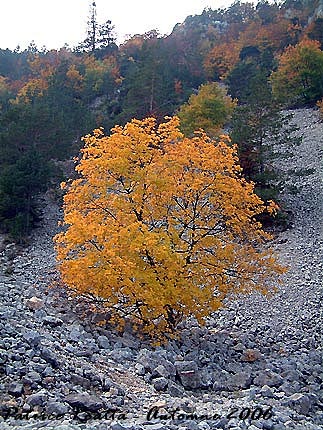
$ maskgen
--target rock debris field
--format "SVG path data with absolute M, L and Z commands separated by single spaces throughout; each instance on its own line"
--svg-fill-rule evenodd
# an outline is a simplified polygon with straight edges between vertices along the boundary
M 282 262 L 290 267 L 277 293 L 269 298 L 256 294 L 239 298 L 211 317 L 203 329 L 191 321 L 182 329 L 180 338 L 164 347 L 155 348 L 134 336 L 128 328 L 122 335 L 110 328 L 97 326 L 94 315 L 83 318 L 84 305 L 57 287 L 49 288 L 57 277 L 52 239 L 61 211 L 45 196 L 46 208 L 42 225 L 34 232 L 29 246 L 22 250 L 4 243 L 1 250 L 2 272 L 0 279 L 1 304 L 0 309 L 0 429 L 45 429 L 68 430 L 76 429 L 149 430 L 176 429 L 180 430 L 247 429 L 283 430 L 288 429 L 310 430 L 323 429 L 322 306 L 323 241 L 322 236 L 322 195 L 323 125 L 315 108 L 294 110 L 292 120 L 302 131 L 296 132 L 303 136 L 301 145 L 295 148 L 292 158 L 277 160 L 276 167 L 290 173 L 283 195 L 286 208 L 294 211 L 292 226 L 275 237 L 274 246 Z

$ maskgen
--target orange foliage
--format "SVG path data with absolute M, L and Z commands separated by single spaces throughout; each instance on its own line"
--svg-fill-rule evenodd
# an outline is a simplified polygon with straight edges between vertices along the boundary
M 300 26 L 296 24 L 291 24 L 289 20 L 282 17 L 277 17 L 276 21 L 263 25 L 260 19 L 252 21 L 243 28 L 239 30 L 238 34 L 230 27 L 226 33 L 222 35 L 215 46 L 207 54 L 204 61 L 204 68 L 210 78 L 217 75 L 224 80 L 230 72 L 239 61 L 239 53 L 244 47 L 255 46 L 261 51 L 269 47 L 273 48 L 274 51 L 279 52 L 286 46 L 293 41 L 297 41 L 301 30 Z
M 36 97 L 41 97 L 48 88 L 48 82 L 46 78 L 32 78 L 20 89 L 17 95 L 16 99 L 12 100 L 12 103 L 15 104 L 22 102 L 27 104 L 32 102 L 32 100 Z
M 323 99 L 319 100 L 316 104 L 318 106 L 320 113 L 321 118 L 323 118 Z
M 239 56 L 240 48 L 238 44 L 234 41 L 232 42 L 226 42 L 216 45 L 209 53 L 205 59 L 204 63 L 204 67 L 208 75 L 213 78 L 217 75 L 222 78 L 225 78 L 233 68 L 237 64 L 239 60 Z
M 61 61 L 60 54 L 58 51 L 53 50 L 48 52 L 45 56 L 41 56 L 38 54 L 33 55 L 28 61 L 29 66 L 32 72 L 33 76 L 37 77 L 42 76 L 47 76 L 51 74 L 55 68 L 57 68 Z
M 77 69 L 74 63 L 69 68 L 66 74 L 66 76 L 68 79 L 68 83 L 74 90 L 79 91 L 82 89 L 82 84 L 84 79 L 83 77 Z
M 46 57 L 42 57 L 38 54 L 32 56 L 28 61 L 30 69 L 31 69 L 32 75 L 21 87 L 17 93 L 17 96 L 13 103 L 17 103 L 21 102 L 26 103 L 31 103 L 35 97 L 42 97 L 44 93 L 48 88 L 49 84 L 49 78 L 54 74 L 55 70 L 59 63 L 59 59 L 57 51 L 50 51 Z
M 318 41 L 311 40 L 306 37 L 295 46 L 288 46 L 279 59 L 279 63 L 278 70 L 272 73 L 271 80 L 274 94 L 279 99 L 286 101 L 298 101 L 300 100 L 311 101 L 316 99 L 322 95 L 323 63 L 323 54 Z
M 81 178 L 62 185 L 68 189 L 64 199 L 65 230 L 55 237 L 57 256 L 63 281 L 72 289 L 78 293 L 102 298 L 113 314 L 116 322 L 121 323 L 127 315 L 146 332 L 161 337 L 173 332 L 179 320 L 192 315 L 202 322 L 205 317 L 220 307 L 225 298 L 235 293 L 247 293 L 255 289 L 267 293 L 270 281 L 283 271 L 269 248 L 260 245 L 270 238 L 255 220 L 255 216 L 264 210 L 263 202 L 255 195 L 253 185 L 242 178 L 235 147 L 228 146 L 226 136 L 220 137 L 219 142 L 213 141 L 201 132 L 193 138 L 186 138 L 179 132 L 179 118 L 173 117 L 157 127 L 155 119 L 133 120 L 122 127 L 116 125 L 110 136 L 105 136 L 100 128 L 86 137 L 82 158 L 76 169 Z
M 9 87 L 8 78 L 4 77 L 5 76 L 0 75 L 0 97 L 7 93 L 9 91 Z
M 272 47 L 275 51 L 279 51 L 284 46 L 288 43 L 286 39 L 288 38 L 288 31 L 292 32 L 292 28 L 289 20 L 284 19 L 280 19 L 274 22 L 264 25 L 259 21 L 254 21 L 248 25 L 244 32 L 241 33 L 239 39 L 239 46 L 241 50 L 243 47 L 252 46 L 257 46 L 261 50 L 268 47 Z
M 93 56 L 90 55 L 85 57 L 83 62 L 85 66 L 85 79 L 90 79 L 97 80 L 97 86 L 99 86 L 102 79 L 107 73 L 111 74 L 111 75 L 117 83 L 120 81 L 120 75 L 118 66 L 116 58 L 112 56 L 106 58 L 102 60 L 98 60 Z

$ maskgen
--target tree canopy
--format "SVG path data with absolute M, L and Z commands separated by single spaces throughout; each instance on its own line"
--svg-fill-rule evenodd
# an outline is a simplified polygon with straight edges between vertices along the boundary
M 191 95 L 187 103 L 181 106 L 178 115 L 181 120 L 181 129 L 185 135 L 192 135 L 196 129 L 201 128 L 211 136 L 215 136 L 229 119 L 236 104 L 227 93 L 224 87 L 217 83 L 216 82 L 201 85 L 197 94 Z
M 82 150 L 82 157 L 76 169 L 80 178 L 66 184 L 67 192 L 64 199 L 64 220 L 65 230 L 56 237 L 56 247 L 62 280 L 77 293 L 101 298 L 113 312 L 113 317 L 120 325 L 127 315 L 148 334 L 159 336 L 173 332 L 180 321 L 191 315 L 203 323 L 203 318 L 221 306 L 225 298 L 237 293 L 245 293 L 257 289 L 266 293 L 270 288 L 270 280 L 283 271 L 270 250 L 261 246 L 269 237 L 254 218 L 265 210 L 264 204 L 254 192 L 253 185 L 242 177 L 236 154 L 236 148 L 228 146 L 228 138 L 224 136 L 217 143 L 202 132 L 192 138 L 185 138 L 179 130 L 179 119 L 175 116 L 157 126 L 155 119 L 133 120 L 124 126 L 115 127 L 110 136 L 105 136 L 100 128 L 84 138 L 85 146 Z
M 308 39 L 304 39 L 295 46 L 288 46 L 279 58 L 279 63 L 277 71 L 273 72 L 271 79 L 274 94 L 280 100 L 290 103 L 298 103 L 296 102 L 306 103 L 316 101 L 323 96 L 323 53 L 320 48 L 320 42 Z

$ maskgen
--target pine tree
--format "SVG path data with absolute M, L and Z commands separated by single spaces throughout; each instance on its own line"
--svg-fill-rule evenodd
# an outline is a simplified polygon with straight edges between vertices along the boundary
M 39 219 L 40 213 L 38 209 L 36 196 L 41 191 L 45 191 L 47 186 L 50 175 L 50 164 L 43 159 L 36 151 L 30 150 L 22 156 L 14 163 L 3 167 L 1 171 L 0 182 L 0 221 L 1 231 L 9 234 L 11 238 L 18 242 L 23 242 L 31 229 Z
M 102 51 L 106 54 L 116 48 L 115 42 L 114 27 L 112 24 L 111 20 L 108 20 L 104 23 L 100 25 L 97 20 L 97 15 L 96 4 L 97 3 L 93 2 L 90 7 L 89 19 L 87 23 L 87 36 L 85 40 L 80 44 L 79 48 L 90 53 L 99 55 Z
M 239 90 L 242 101 L 234 111 L 231 124 L 231 136 L 233 143 L 237 144 L 239 157 L 244 176 L 255 183 L 255 192 L 264 201 L 277 200 L 284 183 L 284 176 L 274 168 L 274 160 L 278 157 L 287 157 L 292 153 L 282 149 L 287 143 L 290 147 L 299 144 L 299 139 L 293 136 L 297 128 L 289 126 L 290 115 L 283 113 L 281 105 L 273 98 L 267 72 L 261 68 L 253 67 L 249 62 L 250 72 L 250 79 L 246 79 L 245 86 Z M 272 224 L 273 219 L 266 217 L 266 221 Z M 234 71 L 230 77 L 236 76 Z M 243 66 L 237 66 L 241 70 Z M 282 217 L 278 217 L 279 223 Z
M 97 3 L 93 2 L 90 9 L 90 15 L 88 23 L 87 36 L 87 37 L 84 42 L 85 46 L 86 47 L 93 53 L 95 52 L 98 30 L 97 16 L 96 8 L 96 4 Z

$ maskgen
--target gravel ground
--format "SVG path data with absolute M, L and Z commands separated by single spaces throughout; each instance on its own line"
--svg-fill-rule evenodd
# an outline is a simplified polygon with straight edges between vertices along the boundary
M 30 246 L 22 251 L 0 242 L 2 269 L 0 277 L 0 429 L 53 429 L 60 430 L 87 429 L 138 430 L 142 429 L 161 430 L 165 429 L 194 430 L 222 429 L 279 430 L 291 429 L 306 430 L 323 429 L 322 316 L 322 259 L 323 243 L 321 218 L 322 210 L 322 194 L 323 126 L 315 109 L 293 110 L 293 122 L 301 128 L 304 136 L 291 159 L 277 161 L 276 166 L 290 174 L 283 195 L 286 207 L 295 211 L 292 228 L 281 233 L 273 241 L 282 262 L 290 267 L 277 293 L 269 298 L 256 294 L 240 298 L 215 314 L 202 329 L 192 320 L 183 328 L 180 338 L 164 347 L 155 348 L 134 336 L 128 327 L 122 335 L 108 328 L 95 326 L 95 316 L 82 317 L 86 307 L 57 287 L 49 288 L 57 278 L 52 240 L 61 211 L 46 196 L 44 200 L 46 210 L 43 225 L 33 233 Z M 312 169 L 312 174 L 300 175 L 299 169 Z M 290 193 L 297 186 L 299 193 Z

